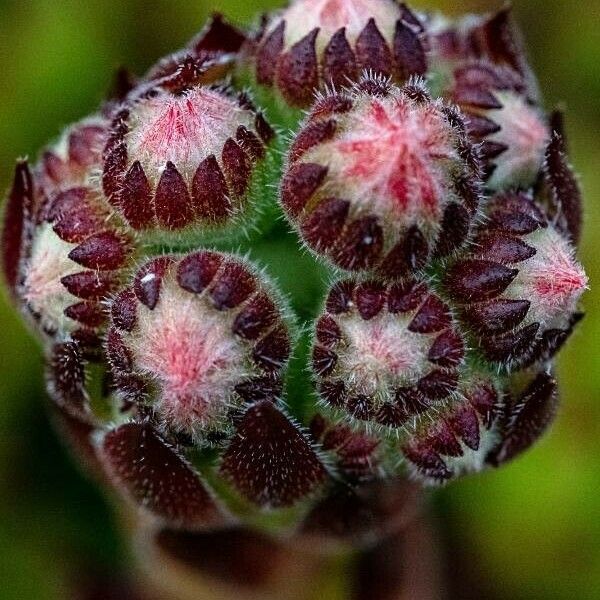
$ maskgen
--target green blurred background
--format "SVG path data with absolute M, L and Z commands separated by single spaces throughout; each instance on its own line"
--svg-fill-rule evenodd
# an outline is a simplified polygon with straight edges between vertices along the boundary
M 462 481 L 436 493 L 434 504 L 436 524 L 444 539 L 454 598 L 517 599 L 591 599 L 600 597 L 600 456 L 598 443 L 600 416 L 600 364 L 597 347 L 600 336 L 600 253 L 592 247 L 600 231 L 600 102 L 600 0 L 514 0 L 515 11 L 528 39 L 530 53 L 549 107 L 565 102 L 572 154 L 586 192 L 586 227 L 581 256 L 590 276 L 592 289 L 584 299 L 588 316 L 559 361 L 563 408 L 554 430 L 531 452 L 507 468 Z M 115 68 L 123 64 L 141 74 L 156 58 L 183 45 L 200 27 L 209 11 L 218 9 L 239 23 L 249 22 L 254 12 L 279 2 L 232 0 L 205 2 L 186 0 L 120 0 L 0 0 L 0 189 L 8 186 L 15 157 L 36 155 L 41 146 L 60 132 L 61 127 L 93 111 L 103 96 Z M 127 568 L 126 546 L 119 538 L 103 498 L 75 468 L 51 432 L 44 409 L 40 351 L 4 297 L 0 302 L 0 600 L 78 598 L 71 585 L 74 581 L 107 573 L 116 576 Z M 439 8 L 451 12 L 492 10 L 500 3 L 483 0 L 422 0 L 414 6 Z

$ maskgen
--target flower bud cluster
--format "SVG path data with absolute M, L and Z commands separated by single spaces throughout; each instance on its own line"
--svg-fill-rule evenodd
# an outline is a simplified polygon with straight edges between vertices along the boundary
M 554 419 L 558 403 L 553 359 L 583 316 L 579 304 L 588 280 L 575 255 L 582 230 L 581 193 L 570 163 L 560 114 L 546 115 L 509 12 L 454 22 L 415 12 L 392 0 L 294 0 L 286 9 L 266 17 L 259 32 L 242 32 L 217 16 L 182 50 L 159 61 L 140 80 L 122 76 L 117 92 L 94 116 L 71 127 L 33 166 L 19 161 L 7 200 L 2 241 L 2 263 L 7 286 L 44 343 L 53 415 L 62 433 L 98 476 L 159 522 L 186 529 L 229 527 L 239 521 L 273 527 L 297 515 L 297 529 L 311 534 L 347 526 L 341 537 L 380 535 L 394 516 L 386 494 L 408 494 L 403 477 L 432 485 L 510 461 L 535 443 Z M 270 123 L 251 100 L 251 92 L 294 117 L 294 135 L 286 142 L 279 133 L 287 121 Z M 286 145 L 284 168 L 279 170 L 275 144 Z M 330 280 L 320 297 L 308 290 L 321 290 L 324 273 Z M 356 515 L 372 518 L 372 532 Z M 242 89 L 241 80 L 251 80 L 254 90 Z

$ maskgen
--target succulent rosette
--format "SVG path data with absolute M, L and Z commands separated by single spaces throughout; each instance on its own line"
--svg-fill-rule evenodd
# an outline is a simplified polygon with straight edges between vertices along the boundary
M 582 228 L 581 192 L 569 162 L 561 114 L 545 114 L 534 80 L 507 12 L 457 21 L 417 13 L 391 0 L 298 0 L 264 19 L 260 33 L 240 31 L 218 16 L 182 50 L 157 62 L 141 80 L 121 76 L 118 93 L 96 115 L 69 128 L 33 168 L 20 160 L 8 195 L 2 241 L 4 277 L 13 297 L 43 341 L 53 415 L 63 436 L 100 481 L 113 487 L 153 524 L 157 552 L 180 556 L 181 544 L 203 544 L 201 535 L 222 534 L 252 545 L 254 538 L 318 539 L 364 547 L 405 527 L 417 490 L 510 461 L 534 444 L 552 422 L 558 406 L 554 359 L 583 316 L 581 302 L 588 280 L 576 254 Z M 251 89 L 241 86 L 249 69 L 255 71 Z M 264 111 L 251 98 L 270 98 Z M 282 135 L 293 115 L 293 135 Z

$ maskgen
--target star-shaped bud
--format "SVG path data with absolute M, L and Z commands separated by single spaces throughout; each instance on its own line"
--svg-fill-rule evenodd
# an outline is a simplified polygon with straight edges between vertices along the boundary
M 287 215 L 311 250 L 343 269 L 350 271 L 375 271 L 384 277 L 397 277 L 421 269 L 432 255 L 446 255 L 464 243 L 468 236 L 472 217 L 479 203 L 478 159 L 476 151 L 467 140 L 461 116 L 453 107 L 431 99 L 422 84 L 416 81 L 401 88 L 394 87 L 379 79 L 363 78 L 353 91 L 325 96 L 317 101 L 291 146 L 281 188 L 281 203 Z

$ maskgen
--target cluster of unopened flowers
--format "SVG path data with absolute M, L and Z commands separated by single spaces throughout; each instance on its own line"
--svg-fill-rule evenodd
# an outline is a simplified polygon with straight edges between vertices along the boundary
M 282 523 L 296 529 L 383 526 L 376 515 L 366 519 L 361 505 L 407 477 L 431 485 L 507 462 L 531 446 L 553 421 L 558 401 L 552 361 L 580 319 L 579 302 L 588 280 L 575 255 L 581 229 L 581 192 L 568 160 L 561 113 L 547 115 L 508 10 L 489 16 L 451 20 L 437 14 L 420 14 L 393 0 L 295 0 L 286 9 L 264 16 L 257 28 L 242 32 L 216 15 L 186 48 L 160 61 L 139 81 L 122 71 L 113 94 L 95 114 L 68 128 L 33 164 L 19 160 L 7 201 L 2 243 L 5 278 L 14 299 L 45 347 L 52 412 L 62 433 L 99 476 L 160 522 L 187 529 L 228 527 L 232 523 Z M 291 294 L 272 274 L 287 273 Z

